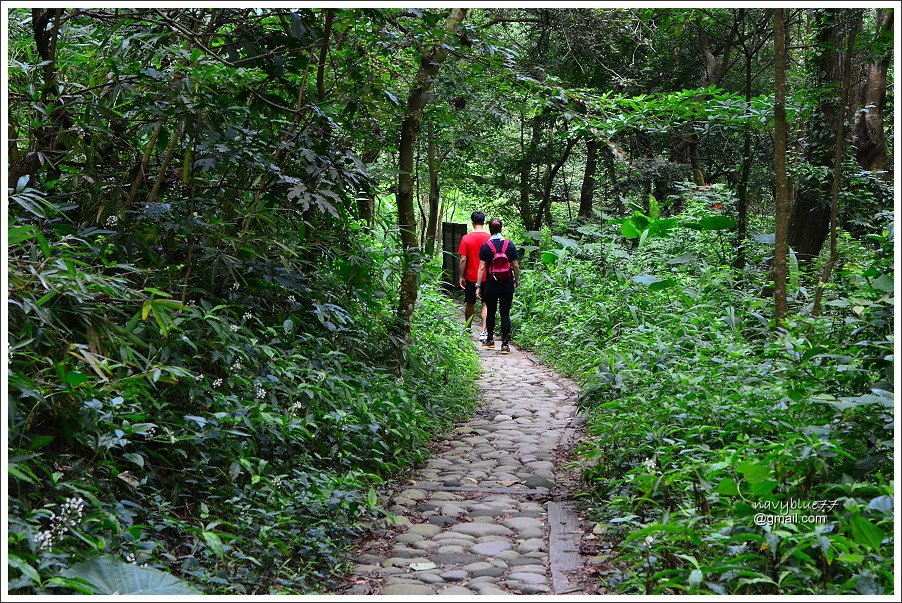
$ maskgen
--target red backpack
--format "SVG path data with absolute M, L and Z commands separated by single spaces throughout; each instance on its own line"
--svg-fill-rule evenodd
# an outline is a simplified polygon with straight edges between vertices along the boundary
M 507 255 L 509 240 L 504 239 L 500 250 L 493 245 L 490 246 L 494 248 L 494 254 L 490 264 L 489 270 L 492 277 L 496 280 L 500 281 L 509 280 L 512 275 L 511 263 Z

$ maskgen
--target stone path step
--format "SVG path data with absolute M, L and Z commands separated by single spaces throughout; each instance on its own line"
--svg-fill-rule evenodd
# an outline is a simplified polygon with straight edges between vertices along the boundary
M 487 595 L 579 593 L 577 577 L 583 565 L 579 550 L 581 531 L 578 519 L 565 500 L 568 493 L 562 490 L 558 460 L 564 448 L 576 438 L 576 386 L 524 352 L 513 348 L 510 355 L 479 347 L 482 368 L 480 409 L 472 419 L 458 426 L 424 467 L 415 472 L 402 490 L 394 494 L 387 508 L 397 515 L 399 530 L 387 530 L 362 544 L 355 555 L 356 568 L 343 594 L 422 595 Z

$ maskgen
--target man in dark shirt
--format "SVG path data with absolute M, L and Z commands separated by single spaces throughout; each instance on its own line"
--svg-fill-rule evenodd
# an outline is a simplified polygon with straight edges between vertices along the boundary
M 509 316 L 515 290 L 519 283 L 520 274 L 517 249 L 511 241 L 505 239 L 501 236 L 502 222 L 498 219 L 494 219 L 489 222 L 490 239 L 482 247 L 479 254 L 480 266 L 476 282 L 477 294 L 487 308 L 486 322 L 487 340 L 483 345 L 488 348 L 494 348 L 494 333 L 496 310 L 501 310 L 501 331 L 502 337 L 501 354 L 510 354 L 510 341 L 511 325 Z M 493 261 L 497 253 L 505 253 L 510 265 L 510 278 L 493 278 Z

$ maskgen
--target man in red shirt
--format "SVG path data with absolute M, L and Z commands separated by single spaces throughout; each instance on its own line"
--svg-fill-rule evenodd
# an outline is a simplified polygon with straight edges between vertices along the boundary
M 479 253 L 484 243 L 489 240 L 490 234 L 484 231 L 485 214 L 476 210 L 471 216 L 473 231 L 462 237 L 459 249 L 460 258 L 459 271 L 461 275 L 459 283 L 461 287 L 465 292 L 465 316 L 468 328 L 474 312 L 474 306 L 477 300 L 476 291 L 476 285 L 480 264 Z M 486 318 L 486 305 L 482 303 L 482 330 L 479 341 L 484 341 L 487 335 L 485 330 Z

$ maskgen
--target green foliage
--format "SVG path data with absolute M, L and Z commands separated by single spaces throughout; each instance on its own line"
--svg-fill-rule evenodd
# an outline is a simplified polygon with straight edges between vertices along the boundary
M 382 349 L 393 315 L 398 258 L 393 241 L 359 233 L 353 243 L 319 254 L 320 269 L 306 274 L 303 287 L 291 288 L 296 280 L 260 278 L 252 267 L 261 264 L 248 252 L 244 278 L 221 293 L 195 288 L 184 304 L 165 290 L 166 277 L 114 259 L 109 230 L 75 228 L 51 205 L 51 219 L 20 215 L 11 220 L 10 277 L 10 587 L 12 592 L 102 592 L 105 587 L 78 563 L 108 554 L 175 573 L 209 593 L 309 592 L 334 582 L 345 569 L 345 552 L 363 519 L 380 514 L 373 489 L 382 480 L 422 460 L 428 438 L 471 410 L 475 399 L 475 357 L 448 301 L 440 296 L 434 267 L 424 274 L 422 300 L 415 314 L 410 366 L 401 379 L 385 365 Z M 11 196 L 14 205 L 22 206 L 22 196 L 47 203 L 37 190 L 23 188 Z
M 658 594 L 842 594 L 891 592 L 893 581 L 893 438 L 891 297 L 892 247 L 886 230 L 868 246 L 844 237 L 843 261 L 837 285 L 829 289 L 828 314 L 812 319 L 803 281 L 792 298 L 796 312 L 785 333 L 771 332 L 770 305 L 758 297 L 764 274 L 751 270 L 744 288 L 720 261 L 718 232 L 701 232 L 631 252 L 620 247 L 620 226 L 590 234 L 587 228 L 571 232 L 583 242 L 552 264 L 535 264 L 525 271 L 519 294 L 518 340 L 584 382 L 580 406 L 588 416 L 588 440 L 578 450 L 585 492 L 606 537 L 619 540 L 619 564 L 605 576 L 623 592 Z M 707 219 L 691 202 L 678 219 L 701 224 Z
M 345 552 L 363 520 L 377 514 L 378 483 L 423 460 L 425 441 L 473 409 L 477 361 L 448 301 L 438 294 L 437 265 L 416 259 L 421 288 L 403 376 L 384 357 L 394 342 L 402 259 L 394 223 L 395 154 L 407 95 L 426 49 L 438 43 L 451 47 L 425 108 L 420 157 L 432 142 L 446 214 L 464 220 L 473 208 L 505 219 L 505 233 L 524 245 L 521 336 L 560 366 L 586 380 L 585 407 L 597 439 L 584 446 L 587 490 L 606 502 L 603 520 L 623 531 L 625 559 L 634 562 L 622 589 L 655 592 L 877 592 L 888 584 L 890 446 L 885 392 L 892 391 L 893 235 L 874 220 L 893 192 L 877 175 L 846 165 L 841 204 L 841 262 L 826 289 L 824 317 L 811 319 L 812 278 L 790 257 L 790 301 L 797 313 L 781 336 L 770 334 L 767 305 L 759 299 L 773 242 L 769 223 L 772 99 L 767 74 L 768 13 L 763 9 L 474 9 L 455 37 L 446 34 L 442 9 L 203 8 L 13 9 L 9 14 L 10 171 L 9 224 L 9 589 L 16 594 L 100 592 L 102 585 L 116 558 L 176 575 L 208 593 L 317 592 L 346 570 Z M 801 496 L 843 497 L 827 526 L 754 527 L 742 505 Z M 564 233 L 549 227 L 573 218 L 573 202 L 589 137 L 599 145 L 595 214 L 620 218 L 617 229 L 583 221 Z M 739 215 L 732 190 L 748 160 L 749 237 L 744 271 L 729 270 L 735 252 L 729 238 Z M 827 98 L 800 69 L 786 109 L 797 124 Z M 792 161 L 794 179 L 823 187 L 830 179 L 825 166 Z M 709 34 L 719 80 L 699 83 L 702 32 Z M 690 170 L 731 184 L 679 185 Z M 798 132 L 801 149 L 828 131 L 808 126 Z M 809 20 L 792 31 L 811 52 Z M 871 49 L 876 60 L 890 42 L 885 35 Z M 737 48 L 760 48 L 742 65 Z M 421 159 L 417 183 L 428 180 Z
M 176 579 L 170 574 L 151 568 L 139 567 L 134 564 L 124 562 L 112 556 L 106 555 L 76 564 L 64 571 L 64 575 L 71 580 L 82 580 L 93 587 L 88 594 L 111 595 L 196 595 L 200 593 L 183 582 Z

